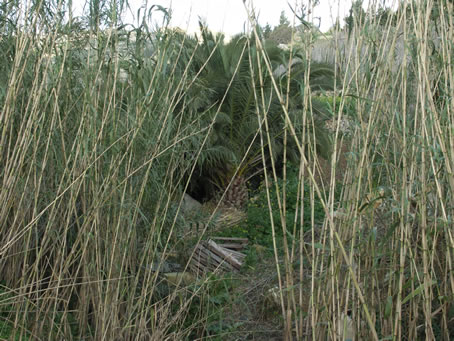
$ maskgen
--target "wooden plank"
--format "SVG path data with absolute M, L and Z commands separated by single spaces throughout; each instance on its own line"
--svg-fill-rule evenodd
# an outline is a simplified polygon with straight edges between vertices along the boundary
M 189 268 L 196 273 L 197 273 L 201 270 L 203 269 L 199 269 L 198 264 L 196 261 L 191 260 L 191 261 L 188 265 Z
M 194 254 L 193 258 L 195 260 L 203 266 L 206 267 L 210 265 L 210 260 L 209 260 L 207 255 L 203 251 L 203 249 L 197 249 Z
M 199 253 L 204 259 L 205 260 L 212 263 L 216 263 L 218 264 L 223 261 L 217 256 L 213 254 L 212 253 L 211 251 L 200 245 L 198 251 Z
M 245 245 L 243 244 L 227 243 L 225 244 L 217 244 L 220 246 L 227 249 L 240 250 L 244 249 L 245 247 Z
M 226 241 L 239 242 L 237 243 L 247 244 L 249 242 L 247 238 L 231 237 L 211 237 L 212 240 Z
M 193 258 L 196 262 L 204 266 L 209 266 L 210 262 L 206 256 L 202 254 L 200 254 Z
M 208 249 L 204 248 L 202 248 L 204 247 L 199 245 L 196 254 L 199 254 L 199 256 L 201 260 L 202 265 L 210 269 L 215 270 L 220 266 L 222 268 L 227 268 L 224 270 L 230 271 L 234 270 L 233 266 L 224 259 L 225 258 L 220 257 L 215 253 Z
M 206 271 L 204 267 L 199 267 L 200 264 L 195 262 L 191 262 L 189 265 L 190 269 L 198 276 L 200 275 L 200 276 L 204 275 Z
M 226 252 L 228 252 L 234 256 L 234 257 L 239 259 L 243 259 L 247 256 L 246 255 L 240 252 L 228 249 L 226 249 Z
M 192 263 L 191 264 L 198 269 L 201 273 L 205 273 L 206 272 L 211 271 L 217 267 L 215 266 L 217 265 L 208 263 L 209 264 L 204 264 L 206 263 L 199 260 L 201 259 L 193 259 Z
M 228 268 L 226 269 L 229 271 L 230 271 L 234 270 L 233 266 L 225 260 L 226 259 L 220 257 L 215 253 L 208 249 L 205 251 L 209 252 L 210 257 L 211 257 L 216 261 L 216 265 L 220 265 L 220 267 Z
M 197 269 L 200 273 L 213 272 L 217 270 L 219 265 L 217 261 L 212 256 L 211 252 L 205 248 L 201 245 L 197 245 L 194 255 L 191 260 L 191 264 Z
M 209 240 L 207 246 L 209 250 L 210 250 L 224 259 L 229 263 L 235 268 L 238 270 L 240 269 L 242 264 L 235 257 L 229 253 L 226 252 L 226 250 L 218 246 L 213 240 Z
M 225 248 L 222 246 L 218 244 L 218 246 L 222 248 L 224 251 L 224 252 L 228 253 L 232 255 L 236 258 L 243 258 L 247 256 L 245 254 L 238 251 L 227 248 Z

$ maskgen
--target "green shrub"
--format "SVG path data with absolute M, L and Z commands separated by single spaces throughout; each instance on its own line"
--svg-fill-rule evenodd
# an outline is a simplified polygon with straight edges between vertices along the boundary
M 302 226 L 304 232 L 308 231 L 311 227 L 311 206 L 313 203 L 314 209 L 314 219 L 316 224 L 322 223 L 325 215 L 320 201 L 316 199 L 311 204 L 310 191 L 310 187 L 308 183 L 302 185 L 298 178 L 298 169 L 294 166 L 289 166 L 287 172 L 287 180 L 278 179 L 277 184 L 272 184 L 269 190 L 271 207 L 272 207 L 272 218 L 275 224 L 276 232 L 276 236 L 280 241 L 283 236 L 283 231 L 278 203 L 278 192 L 282 199 L 284 185 L 286 194 L 285 198 L 286 206 L 285 218 L 286 232 L 287 236 L 291 238 L 299 238 L 300 235 L 299 230 Z M 253 242 L 268 247 L 272 247 L 272 229 L 266 189 L 263 181 L 260 186 L 255 192 L 249 203 L 248 208 L 246 226 L 247 231 L 246 236 Z M 300 190 L 302 186 L 304 189 L 304 197 L 303 201 L 304 209 L 303 219 L 301 219 L 301 199 Z M 296 235 L 293 234 L 296 230 Z

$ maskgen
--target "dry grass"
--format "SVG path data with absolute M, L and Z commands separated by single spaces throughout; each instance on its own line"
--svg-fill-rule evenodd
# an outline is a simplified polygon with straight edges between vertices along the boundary
M 377 22 L 356 23 L 347 42 L 351 52 L 347 53 L 336 43 L 333 59 L 345 73 L 340 87 L 344 95 L 335 113 L 339 122 L 344 114 L 342 107 L 348 94 L 356 99 L 354 116 L 355 130 L 348 144 L 349 156 L 347 165 L 333 161 L 345 152 L 345 140 L 339 138 L 340 124 L 334 136 L 335 145 L 331 165 L 331 178 L 325 182 L 326 194 L 316 176 L 320 162 L 316 159 L 308 159 L 301 153 L 301 178 L 309 178 L 312 192 L 324 203 L 327 218 L 321 231 L 314 232 L 309 248 L 304 244 L 302 235 L 295 236 L 301 242 L 284 244 L 285 269 L 278 273 L 281 293 L 290 292 L 280 297 L 286 339 L 303 338 L 309 329 L 313 339 L 341 339 L 342 316 L 349 315 L 353 322 L 353 331 L 358 339 L 450 339 L 453 331 L 448 325 L 453 318 L 449 312 L 452 302 L 453 278 L 449 270 L 452 259 L 452 227 L 450 222 L 452 179 L 452 135 L 448 128 L 452 121 L 452 65 L 452 46 L 448 42 L 453 31 L 450 3 L 425 1 L 416 4 L 402 3 L 404 10 L 397 15 L 397 27 L 391 26 L 391 20 L 380 27 Z M 339 201 L 335 200 L 336 176 L 339 166 L 343 173 L 342 193 Z M 305 311 L 305 303 L 298 299 L 309 285 L 312 293 L 310 311 Z M 300 254 L 300 269 L 295 270 L 292 265 L 294 254 Z M 430 43 L 434 35 L 434 17 L 438 19 L 436 44 Z M 288 138 L 295 138 L 292 122 L 288 121 Z M 285 192 L 281 198 L 281 217 L 285 217 Z M 307 56 L 312 54 L 309 34 L 307 38 Z M 343 219 L 333 219 L 341 213 Z M 280 224 L 286 229 L 284 218 Z M 303 276 L 309 269 L 311 276 Z M 292 324 L 299 326 L 292 332 Z
M 193 63 L 194 51 L 184 50 L 177 34 L 155 37 L 144 28 L 125 52 L 126 36 L 115 30 L 101 30 L 98 23 L 83 31 L 77 24 L 52 21 L 44 2 L 36 2 L 37 7 L 28 12 L 13 11 L 21 5 L 12 1 L 10 7 L 0 7 L 1 56 L 0 129 L 0 273 L 0 325 L 13 327 L 9 339 L 88 340 L 177 340 L 205 338 L 212 311 L 210 303 L 218 280 L 209 277 L 189 285 L 168 286 L 157 272 L 149 271 L 151 262 L 166 260 L 181 227 L 178 215 L 188 181 L 184 174 L 192 173 L 217 117 L 205 127 L 186 108 L 192 103 L 181 103 L 181 93 L 191 93 L 197 80 L 187 69 L 177 70 L 178 59 Z M 303 230 L 304 218 L 287 227 L 286 189 L 277 192 L 279 219 L 275 222 L 270 208 L 274 255 L 273 272 L 280 300 L 279 315 L 283 340 L 337 340 L 346 335 L 347 315 L 352 319 L 350 328 L 356 339 L 447 340 L 453 338 L 453 200 L 454 196 L 453 73 L 454 10 L 451 1 L 400 2 L 404 9 L 396 15 L 397 26 L 379 24 L 373 19 L 353 26 L 350 39 L 334 45 L 333 62 L 341 72 L 337 88 L 343 92 L 339 104 L 333 98 L 333 112 L 339 123 L 345 114 L 354 124 L 348 140 L 341 137 L 339 124 L 332 134 L 333 148 L 328 176 L 318 177 L 318 169 L 328 167 L 317 156 L 311 110 L 310 72 L 306 72 L 303 118 L 304 134 L 298 135 L 288 112 L 289 99 L 276 83 L 273 88 L 283 108 L 285 149 L 293 142 L 299 154 L 300 201 L 295 209 L 301 217 L 306 209 L 312 212 L 310 232 Z M 265 167 L 266 151 L 272 147 L 265 93 L 256 91 L 258 121 L 264 123 L 259 133 Z M 314 221 L 314 205 L 303 206 L 304 186 L 309 186 L 309 196 L 322 202 L 326 218 L 321 228 Z M 284 152 L 283 171 L 277 163 L 265 168 L 265 180 L 286 177 L 287 156 Z M 261 75 L 274 73 L 268 62 L 259 64 L 256 90 L 264 83 Z M 311 60 L 313 35 L 309 32 L 302 37 L 307 60 Z M 264 59 L 268 60 L 257 30 L 251 35 Z M 144 47 L 154 43 L 153 59 L 143 55 Z M 115 27 L 120 24 L 114 10 L 106 22 Z M 194 159 L 186 159 L 187 145 L 196 146 Z M 247 302 L 247 292 L 238 290 L 239 299 Z M 278 233 L 283 234 L 282 245 L 275 240 Z

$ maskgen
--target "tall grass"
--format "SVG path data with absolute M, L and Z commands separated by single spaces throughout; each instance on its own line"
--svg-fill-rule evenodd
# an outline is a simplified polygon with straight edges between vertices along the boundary
M 36 1 L 28 8 L 14 1 L 0 7 L 1 131 L 0 170 L 0 326 L 11 326 L 10 339 L 177 340 L 206 338 L 209 299 L 213 287 L 210 277 L 190 285 L 168 286 L 150 266 L 164 260 L 178 248 L 179 212 L 188 181 L 209 139 L 222 103 L 204 103 L 216 112 L 210 120 L 197 110 L 204 98 L 198 97 L 199 76 L 190 70 L 199 46 L 192 37 L 165 28 L 152 30 L 145 17 L 140 27 L 129 30 L 118 21 L 123 7 L 93 1 L 88 22 L 49 14 L 67 4 Z M 304 81 L 300 81 L 304 108 L 297 122 L 289 112 L 291 69 L 286 88 L 274 81 L 272 90 L 282 105 L 284 161 L 267 163 L 266 155 L 273 155 L 273 146 L 264 81 L 274 71 L 254 22 L 254 14 L 246 8 L 250 17 L 258 69 L 252 67 L 257 114 L 264 169 L 267 190 L 282 176 L 284 185 L 268 191 L 283 337 L 287 340 L 310 339 L 448 339 L 452 338 L 454 277 L 452 273 L 453 241 L 452 218 L 454 185 L 453 88 L 453 4 L 447 0 L 404 2 L 394 21 L 380 22 L 373 17 L 354 23 L 346 51 L 333 40 L 339 82 L 330 106 L 336 125 L 332 134 L 333 148 L 327 174 L 326 163 L 318 157 L 309 74 L 315 33 L 306 30 L 301 37 L 307 61 Z M 298 151 L 300 188 L 294 225 L 289 226 L 285 183 L 290 145 Z M 326 217 L 321 227 L 315 220 L 315 201 L 321 201 Z M 342 134 L 341 120 L 348 120 L 351 134 Z M 401 61 L 396 66 L 395 45 L 400 44 Z M 305 221 L 305 210 L 311 210 L 311 221 Z M 304 206 L 307 192 L 313 204 Z M 277 242 L 277 233 L 284 235 L 282 244 Z
M 326 185 L 329 191 L 324 194 L 314 176 L 318 168 L 318 158 L 307 159 L 302 152 L 300 170 L 302 193 L 308 177 L 311 192 L 323 202 L 327 219 L 321 229 L 314 225 L 310 236 L 302 234 L 304 220 L 294 236 L 300 243 L 285 243 L 285 272 L 278 273 L 286 339 L 409 339 L 450 339 L 452 335 L 452 305 L 453 279 L 451 271 L 453 239 L 451 217 L 452 213 L 452 82 L 452 4 L 448 2 L 421 1 L 413 3 L 402 2 L 396 16 L 396 25 L 389 19 L 384 25 L 373 18 L 354 22 L 346 50 L 344 41 L 334 49 L 334 57 L 340 70 L 344 70 L 342 83 L 338 87 L 342 94 L 340 104 L 333 98 L 332 109 L 338 123 L 334 135 L 334 149 L 331 161 L 331 177 Z M 340 122 L 344 117 L 353 125 L 353 135 L 347 138 L 340 133 Z M 336 171 L 343 174 L 342 194 L 336 198 Z M 355 107 L 353 112 L 342 109 L 350 98 L 354 98 Z M 307 54 L 311 57 L 312 37 L 310 32 L 306 37 Z M 338 169 L 337 158 L 348 158 L 346 169 Z M 285 191 L 281 195 L 281 216 L 285 217 Z M 396 60 L 396 45 L 399 41 L 403 50 Z M 294 138 L 292 122 L 288 121 L 289 138 Z M 282 229 L 296 231 L 282 219 Z M 300 268 L 292 266 L 296 259 L 289 256 L 299 257 Z M 311 110 L 309 101 L 304 104 Z
M 174 73 L 172 60 L 182 57 L 181 47 L 173 46 L 174 36 L 157 33 L 152 36 L 145 25 L 134 32 L 135 40 L 118 30 L 84 29 L 79 25 L 55 21 L 53 31 L 45 32 L 49 22 L 27 21 L 20 17 L 2 38 L 2 62 L 8 81 L 2 87 L 2 115 L 1 266 L 3 293 L 9 298 L 1 301 L 10 311 L 3 319 L 14 325 L 14 336 L 33 339 L 132 339 L 138 337 L 160 339 L 172 329 L 176 339 L 188 332 L 178 327 L 184 316 L 185 307 L 177 314 L 170 314 L 172 298 L 161 303 L 155 293 L 157 275 L 148 269 L 158 250 L 164 251 L 174 222 L 174 210 L 170 200 L 181 195 L 181 175 L 190 165 L 182 158 L 185 140 L 192 136 L 207 135 L 202 131 L 182 125 L 182 113 L 175 110 L 177 89 L 185 91 L 189 82 L 188 75 Z M 152 58 L 139 52 L 153 44 L 158 44 Z M 119 77 L 125 70 L 129 75 L 127 81 Z M 29 16 L 38 19 L 38 9 Z

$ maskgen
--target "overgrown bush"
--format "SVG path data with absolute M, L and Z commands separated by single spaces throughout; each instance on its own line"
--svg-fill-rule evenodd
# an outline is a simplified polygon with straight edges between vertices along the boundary
M 247 218 L 245 226 L 246 231 L 245 235 L 250 239 L 271 249 L 273 240 L 270 213 L 276 225 L 275 227 L 277 232 L 275 237 L 282 241 L 283 232 L 279 206 L 284 200 L 286 204 L 285 227 L 286 234 L 292 239 L 299 240 L 305 233 L 309 231 L 313 223 L 319 226 L 324 222 L 325 214 L 319 199 L 311 200 L 310 187 L 307 182 L 301 181 L 296 167 L 292 165 L 288 167 L 286 180 L 279 178 L 277 182 L 270 181 L 269 195 L 267 194 L 265 181 L 263 181 L 258 189 L 253 193 L 247 209 Z M 314 222 L 311 221 L 311 212 L 312 208 L 314 212 Z M 284 195 L 284 186 L 285 188 L 285 200 L 281 197 Z

